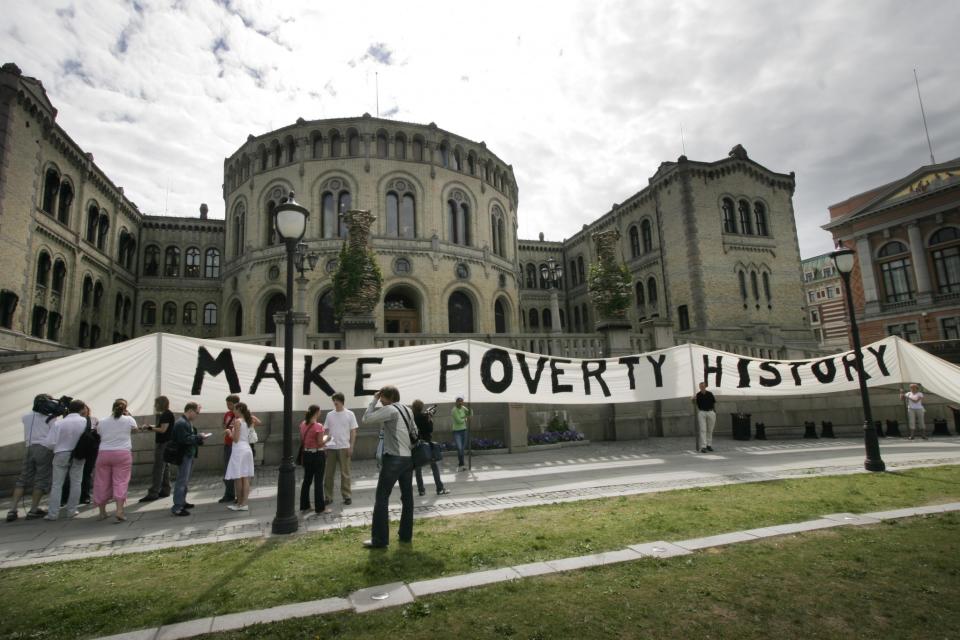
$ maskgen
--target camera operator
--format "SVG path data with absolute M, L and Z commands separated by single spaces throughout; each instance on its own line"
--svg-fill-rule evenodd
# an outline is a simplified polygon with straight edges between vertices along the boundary
M 432 417 L 436 410 L 436 405 L 425 409 L 422 401 L 418 399 L 411 404 L 420 439 L 430 443 L 431 448 L 440 446 L 432 442 L 433 421 Z M 449 493 L 442 483 L 437 463 L 431 455 L 430 466 L 433 474 L 437 495 L 444 495 Z M 425 496 L 425 489 L 421 468 L 417 467 L 415 473 L 419 496 Z
M 7 512 L 6 521 L 11 522 L 18 519 L 18 505 L 27 487 L 32 488 L 31 506 L 26 515 L 26 519 L 36 519 L 44 517 L 47 512 L 40 508 L 40 502 L 44 493 L 49 493 L 51 482 L 53 452 L 45 443 L 52 424 L 63 413 L 59 403 L 45 393 L 35 397 L 32 411 L 22 416 L 25 450 L 21 472 L 16 481 L 13 496 L 13 508 Z M 54 413 L 48 413 L 55 406 Z

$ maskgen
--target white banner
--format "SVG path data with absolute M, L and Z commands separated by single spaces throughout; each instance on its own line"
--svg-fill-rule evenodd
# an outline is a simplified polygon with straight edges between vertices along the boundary
M 327 351 L 294 349 L 293 367 L 294 409 L 300 411 L 313 402 L 326 407 L 328 397 L 337 390 L 345 394 L 349 408 L 365 407 L 375 390 L 389 384 L 397 386 L 405 403 L 417 398 L 427 403 L 451 402 L 460 394 L 470 402 L 502 402 L 556 404 L 599 404 L 637 402 L 692 397 L 703 380 L 718 397 L 810 395 L 858 390 L 853 352 L 800 361 L 762 360 L 690 345 L 635 355 L 602 359 L 573 359 L 523 352 L 469 340 L 439 344 L 385 349 Z M 177 413 L 188 401 L 197 401 L 208 409 L 219 411 L 227 394 L 236 393 L 257 413 L 283 410 L 283 349 L 165 334 L 155 334 L 0 375 L 1 446 L 21 441 L 19 417 L 30 410 L 35 394 L 67 395 L 85 400 L 97 415 L 106 414 L 115 398 L 126 398 L 134 415 L 151 415 L 155 396 L 166 395 Z M 928 390 L 954 401 L 960 401 L 960 369 L 893 336 L 863 348 L 869 386 L 921 382 Z

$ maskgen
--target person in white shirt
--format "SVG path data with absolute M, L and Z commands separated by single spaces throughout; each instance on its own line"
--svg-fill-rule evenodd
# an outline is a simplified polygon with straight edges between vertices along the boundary
M 64 481 L 69 477 L 70 487 L 68 500 L 66 505 L 68 517 L 76 517 L 80 495 L 84 460 L 72 458 L 72 453 L 88 424 L 88 419 L 81 414 L 86 405 L 82 400 L 72 399 L 68 406 L 68 415 L 54 423 L 47 436 L 46 444 L 53 452 L 52 482 L 50 494 L 52 498 L 49 502 L 49 508 L 45 520 L 57 520 L 60 508 L 60 498 Z
M 331 398 L 334 405 L 334 410 L 327 413 L 323 424 L 326 431 L 330 436 L 330 440 L 326 445 L 326 464 L 324 472 L 324 494 L 327 504 L 331 503 L 334 487 L 336 468 L 339 468 L 341 494 L 344 505 L 350 505 L 352 501 L 351 480 L 351 461 L 356 439 L 358 424 L 355 414 L 350 410 L 344 407 L 345 398 L 343 393 L 337 392 Z
M 45 395 L 41 395 L 34 399 L 34 410 L 23 416 L 25 452 L 21 472 L 15 483 L 13 495 L 13 508 L 8 511 L 6 519 L 10 523 L 18 518 L 18 505 L 28 487 L 32 489 L 31 506 L 26 515 L 27 519 L 42 518 L 47 512 L 40 508 L 40 503 L 44 493 L 49 493 L 51 481 L 53 451 L 44 444 L 52 424 L 56 420 L 56 416 L 48 416 L 36 411 L 38 401 L 50 397 Z
M 918 422 L 920 427 L 920 434 L 922 439 L 927 440 L 924 419 L 925 410 L 923 406 L 923 401 L 924 395 L 919 389 L 919 385 L 911 383 L 909 392 L 900 394 L 901 400 L 906 399 L 909 428 L 909 439 L 913 440 Z
M 132 445 L 131 432 L 140 430 L 134 418 L 127 413 L 127 401 L 119 399 L 113 403 L 111 416 L 99 420 L 96 429 L 101 438 L 96 463 L 93 487 L 93 499 L 99 510 L 99 520 L 107 519 L 106 505 L 112 498 L 116 504 L 115 518 L 119 523 L 125 520 L 124 508 L 132 469 Z

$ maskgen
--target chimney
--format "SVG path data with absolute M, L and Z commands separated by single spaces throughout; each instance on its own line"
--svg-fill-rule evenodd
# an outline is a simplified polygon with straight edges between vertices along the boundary
M 200 206 L 200 216 L 201 220 L 207 220 L 208 218 L 208 207 L 206 203 L 202 203 Z

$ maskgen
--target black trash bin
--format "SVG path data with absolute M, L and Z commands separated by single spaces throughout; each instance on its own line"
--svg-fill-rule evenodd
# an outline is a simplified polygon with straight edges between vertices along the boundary
M 734 440 L 750 440 L 751 436 L 751 414 L 735 413 L 731 413 L 732 425 L 732 434 Z

